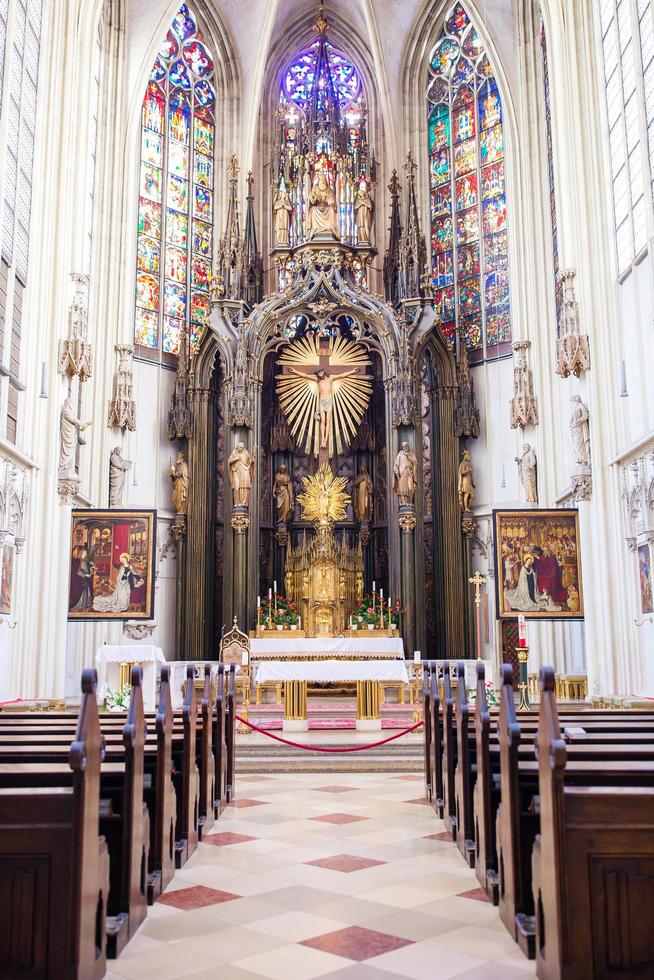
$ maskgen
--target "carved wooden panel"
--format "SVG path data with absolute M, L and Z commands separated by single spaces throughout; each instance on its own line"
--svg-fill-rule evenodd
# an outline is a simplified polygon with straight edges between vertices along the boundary
M 654 960 L 654 932 L 651 913 L 654 908 L 654 857 L 613 857 L 609 855 L 593 855 L 590 859 L 590 886 L 594 965 L 593 976 L 601 980 L 616 976 L 625 977 L 651 977 Z M 650 910 L 650 915 L 643 914 L 643 910 Z
M 47 855 L 2 855 L 0 859 L 0 969 L 0 976 L 20 980 L 29 980 L 46 975 L 47 923 L 50 886 L 50 862 Z

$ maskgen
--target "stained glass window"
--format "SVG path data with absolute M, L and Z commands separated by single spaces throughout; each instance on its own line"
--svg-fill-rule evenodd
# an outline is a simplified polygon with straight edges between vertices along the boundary
M 311 45 L 296 56 L 285 72 L 282 85 L 282 97 L 302 109 L 307 107 L 314 86 L 319 40 L 315 39 Z M 327 55 L 329 70 L 339 102 L 342 108 L 357 101 L 361 94 L 361 81 L 357 70 L 342 53 L 336 50 L 330 42 L 326 42 L 325 47 Z
M 652 197 L 654 201 L 654 5 L 651 0 L 638 0 L 638 9 L 639 31 L 643 80 L 645 115 L 647 131 L 648 154 L 650 169 L 650 178 L 652 182 Z
M 447 13 L 443 27 L 430 56 L 428 92 L 432 261 L 437 310 L 442 319 L 442 330 L 450 346 L 455 347 L 457 334 L 464 333 L 472 361 L 510 351 L 511 333 L 505 164 L 501 101 L 493 70 L 476 28 L 459 1 Z
M 212 251 L 215 121 L 214 61 L 200 33 L 195 16 L 187 4 L 182 4 L 153 64 L 142 110 L 141 147 L 136 284 L 135 345 L 139 353 L 154 351 L 169 355 L 178 354 L 183 328 L 188 331 L 192 350 L 196 348 L 210 314 L 209 287 Z
M 545 26 L 541 20 L 541 46 L 544 98 L 546 138 L 547 144 L 547 164 L 550 205 L 553 263 L 555 290 L 556 318 L 557 335 L 559 327 L 560 313 L 562 305 L 562 285 L 558 280 L 558 274 L 560 269 L 557 215 L 555 189 L 551 102 L 551 98 Z
M 605 80 L 605 89 L 609 135 L 609 151 L 618 273 L 625 273 L 635 258 L 646 246 L 648 214 L 651 210 L 651 195 L 645 192 L 650 184 L 650 160 L 642 140 L 644 114 L 650 125 L 654 120 L 653 104 L 654 69 L 652 65 L 652 19 L 651 0 L 599 0 Z M 644 80 L 649 86 L 648 97 L 643 88 Z M 649 100 L 649 115 L 645 107 Z

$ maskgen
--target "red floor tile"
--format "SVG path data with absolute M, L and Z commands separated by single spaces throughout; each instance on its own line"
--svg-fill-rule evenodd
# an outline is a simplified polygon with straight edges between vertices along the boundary
M 268 805 L 268 801 L 261 801 L 245 798 L 240 798 L 235 800 L 234 800 L 228 804 L 228 807 L 240 808 L 244 808 L 263 805 Z
M 324 822 L 337 825 L 366 820 L 370 818 L 343 813 L 333 813 L 326 815 L 308 818 L 309 819 L 316 821 Z
M 315 787 L 314 791 L 318 792 L 333 793 L 337 794 L 338 793 L 357 791 L 355 787 L 351 787 L 334 785 L 334 786 Z
M 452 838 L 449 833 L 445 832 L 438 833 L 429 835 L 423 835 L 424 839 L 429 839 L 447 841 L 452 841 Z
M 192 910 L 230 901 L 242 897 L 238 895 L 204 886 L 193 886 L 166 893 L 160 896 L 158 901 L 163 904 L 175 907 L 181 910 Z
M 426 805 L 431 806 L 431 801 L 425 797 L 421 797 L 423 798 L 419 798 L 407 800 L 401 802 L 408 803 Z
M 328 933 L 303 941 L 302 945 L 358 961 L 362 961 L 412 944 L 412 941 L 395 936 L 371 930 L 358 926 L 352 926 Z
M 360 870 L 371 867 L 384 864 L 387 862 L 346 854 L 341 854 L 305 862 L 305 864 L 342 872 L 347 873 Z
M 480 901 L 485 902 L 490 902 L 489 898 L 483 889 L 478 888 L 458 893 L 458 897 L 463 897 Z
M 204 836 L 203 835 L 202 842 L 216 846 L 224 846 L 236 844 L 259 839 L 255 837 L 234 832 L 225 832 L 227 831 Z

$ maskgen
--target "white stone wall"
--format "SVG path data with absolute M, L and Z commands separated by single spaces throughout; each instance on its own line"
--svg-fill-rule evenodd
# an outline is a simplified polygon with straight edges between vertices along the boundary
M 591 337 L 591 370 L 580 379 L 561 380 L 555 373 L 555 320 L 537 3 L 491 0 L 466 4 L 490 50 L 503 100 L 506 131 L 514 339 L 527 339 L 541 420 L 524 434 L 508 427 L 513 367 L 510 359 L 473 369 L 483 435 L 471 448 L 477 486 L 475 563 L 485 574 L 489 569 L 489 520 L 493 507 L 519 505 L 523 499 L 514 458 L 526 439 L 537 449 L 541 506 L 566 503 L 572 466 L 569 431 L 569 394 L 579 392 L 591 412 L 593 495 L 580 505 L 586 616 L 584 624 L 540 623 L 529 628 L 533 667 L 548 661 L 567 671 L 588 668 L 591 692 L 654 692 L 652 623 L 637 624 L 638 581 L 625 523 L 624 476 L 633 458 L 625 451 L 654 432 L 653 256 L 650 252 L 619 285 L 612 259 L 612 228 L 604 206 L 608 195 L 598 34 L 593 5 L 571 0 L 542 0 L 548 36 L 561 268 L 575 268 L 582 331 Z M 165 545 L 171 516 L 167 464 L 176 447 L 168 442 L 164 428 L 174 374 L 144 362 L 136 362 L 137 431 L 124 437 L 107 427 L 106 415 L 116 361 L 114 344 L 132 340 L 140 108 L 150 67 L 178 0 L 137 3 L 118 0 L 59 0 L 45 4 L 32 216 L 31 269 L 24 318 L 23 370 L 28 390 L 21 396 L 18 448 L 30 490 L 28 532 L 23 554 L 17 557 L 12 624 L 0 627 L 0 696 L 75 696 L 81 666 L 91 664 L 98 644 L 119 641 L 121 625 L 66 624 L 70 507 L 60 503 L 56 490 L 60 410 L 66 385 L 56 373 L 57 343 L 66 331 L 72 272 L 82 271 L 85 226 L 80 188 L 88 187 L 92 109 L 88 84 L 99 17 L 105 13 L 89 327 L 96 369 L 84 388 L 83 415 L 94 420 L 83 454 L 80 504 L 107 504 L 109 450 L 118 443 L 133 464 L 125 504 L 158 508 L 160 529 L 154 640 L 171 660 L 175 657 L 175 556 Z M 261 105 L 271 90 L 267 70 L 308 39 L 316 7 L 305 0 L 195 1 L 194 8 L 221 67 L 216 226 L 224 224 L 224 163 L 232 150 L 239 156 L 242 186 L 249 167 L 255 171 L 260 247 L 267 254 L 266 176 Z M 392 167 L 399 169 L 410 146 L 420 166 L 418 175 L 425 232 L 428 212 L 424 86 L 428 50 L 438 34 L 445 3 L 331 0 L 326 10 L 337 34 L 362 53 L 366 70 L 375 80 L 373 125 L 382 166 L 376 226 L 378 237 L 387 223 L 386 183 Z M 498 652 L 499 632 L 494 617 L 494 582 L 488 578 L 488 656 Z M 49 365 L 48 399 L 39 399 L 42 361 Z M 620 399 L 620 363 L 625 360 L 628 397 Z

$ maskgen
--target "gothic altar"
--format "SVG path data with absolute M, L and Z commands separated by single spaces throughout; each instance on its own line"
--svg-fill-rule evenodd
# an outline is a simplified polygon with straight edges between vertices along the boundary
M 253 180 L 248 176 L 244 232 L 239 219 L 237 160 L 229 161 L 227 227 L 218 244 L 211 286 L 212 315 L 196 351 L 184 337 L 169 418 L 169 436 L 185 441 L 188 467 L 188 513 L 178 528 L 179 648 L 189 660 L 216 652 L 221 628 L 235 617 L 246 632 L 258 626 L 260 600 L 275 591 L 298 612 L 308 636 L 337 636 L 348 628 L 350 614 L 374 593 L 394 597 L 406 654 L 461 656 L 472 648 L 465 621 L 474 522 L 462 515 L 456 493 L 461 439 L 479 432 L 465 345 L 451 351 L 438 328 L 415 194 L 415 165 L 409 156 L 403 171 L 404 195 L 396 171 L 389 175 L 387 206 L 368 139 L 365 101 L 351 90 L 346 103 L 336 78 L 327 40 L 328 25 L 321 12 L 316 27 L 311 84 L 301 95 L 285 87 L 279 100 L 279 144 L 274 155 L 269 201 L 270 268 L 265 283 L 255 230 Z M 383 224 L 389 207 L 392 240 L 383 262 L 384 298 L 373 291 L 376 223 Z M 339 486 L 340 497 L 324 498 L 318 484 L 320 472 Z

